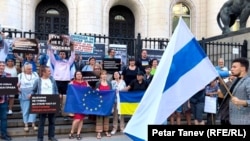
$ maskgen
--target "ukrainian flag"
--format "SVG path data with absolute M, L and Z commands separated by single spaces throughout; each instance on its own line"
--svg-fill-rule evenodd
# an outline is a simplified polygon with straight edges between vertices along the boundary
M 119 114 L 124 115 L 133 115 L 133 114 L 135 111 L 145 92 L 146 91 L 130 91 L 126 92 L 124 91 L 120 91 L 119 94 L 118 102 L 119 108 L 118 106 Z

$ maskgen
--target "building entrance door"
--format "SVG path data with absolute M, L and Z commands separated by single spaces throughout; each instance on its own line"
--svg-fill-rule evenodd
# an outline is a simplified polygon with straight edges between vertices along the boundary
M 35 29 L 37 33 L 37 38 L 40 40 L 47 40 L 48 38 L 48 34 L 52 33 L 61 34 L 68 34 L 68 10 L 66 6 L 61 2 L 58 0 L 44 0 L 37 6 L 36 10 Z

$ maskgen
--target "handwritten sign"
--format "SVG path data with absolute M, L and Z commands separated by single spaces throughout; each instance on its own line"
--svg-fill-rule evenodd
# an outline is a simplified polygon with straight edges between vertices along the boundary
M 18 78 L 16 77 L 8 77 L 4 78 L 0 78 L 0 95 L 5 95 L 12 94 L 10 95 L 17 94 L 18 94 L 18 87 L 17 89 Z
M 60 100 L 59 95 L 55 94 L 47 94 L 49 95 L 43 94 L 38 94 L 36 95 L 32 95 L 30 101 L 31 101 L 30 108 L 30 113 L 35 113 L 39 114 L 44 113 L 55 113 L 59 112 L 60 108 Z

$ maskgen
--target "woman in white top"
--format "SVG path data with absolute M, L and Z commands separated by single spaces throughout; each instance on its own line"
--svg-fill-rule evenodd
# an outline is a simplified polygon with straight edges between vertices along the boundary
M 119 100 L 119 91 L 125 88 L 126 86 L 125 80 L 121 79 L 121 74 L 117 71 L 115 71 L 113 75 L 113 80 L 111 82 L 113 91 L 114 90 L 116 90 L 116 94 L 117 98 L 114 105 L 113 110 L 114 108 L 113 115 L 113 130 L 112 128 L 111 134 L 115 134 L 118 128 L 118 111 L 119 105 L 117 105 L 117 100 Z M 124 128 L 124 116 L 120 115 L 120 131 L 123 132 Z
M 5 70 L 3 70 L 7 73 L 11 75 L 11 77 L 17 77 L 17 72 L 18 72 L 16 67 L 15 64 L 15 59 L 11 57 L 7 57 L 5 61 L 6 63 Z M 14 104 L 14 99 L 15 95 L 13 94 L 14 95 L 9 95 L 9 109 L 8 114 L 12 114 L 13 112 L 12 113 L 12 108 Z
M 36 116 L 36 114 L 31 114 L 29 113 L 30 101 L 30 96 L 32 93 L 32 91 L 35 80 L 39 78 L 38 74 L 36 72 L 32 72 L 32 64 L 28 63 L 25 63 L 23 66 L 22 73 L 18 74 L 18 80 L 19 94 L 19 98 L 22 111 L 22 115 L 24 124 L 25 124 L 24 131 L 29 132 L 28 123 L 32 123 L 32 126 L 34 130 L 35 130 L 39 129 L 35 126 Z

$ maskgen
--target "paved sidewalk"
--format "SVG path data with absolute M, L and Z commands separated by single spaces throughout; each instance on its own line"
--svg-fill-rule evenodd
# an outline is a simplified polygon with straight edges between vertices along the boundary
M 101 139 L 97 139 L 96 137 L 96 133 L 83 133 L 81 134 L 82 138 L 80 141 L 133 141 L 130 138 L 122 133 L 116 133 L 118 134 L 111 136 L 113 137 L 108 137 L 104 136 L 104 133 Z M 12 141 L 35 141 L 38 139 L 34 136 L 30 137 L 12 137 Z M 70 139 L 69 140 L 68 135 L 60 134 L 61 135 L 56 135 L 56 137 L 58 140 L 59 141 L 78 141 L 75 139 Z M 48 139 L 46 135 L 44 137 L 44 141 L 48 141 Z

